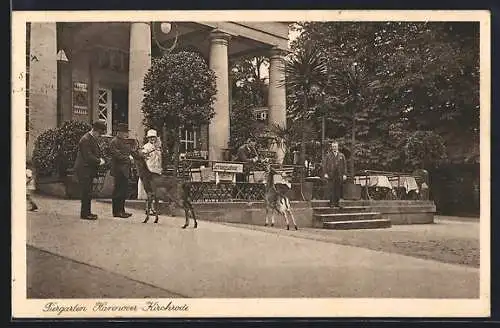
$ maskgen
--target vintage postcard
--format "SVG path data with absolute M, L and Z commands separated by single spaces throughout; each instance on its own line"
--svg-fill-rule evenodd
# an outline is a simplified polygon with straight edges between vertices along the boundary
M 490 313 L 490 17 L 489 11 L 285 11 L 162 11 L 12 12 L 12 318 L 85 318 L 336 317 L 488 317 Z

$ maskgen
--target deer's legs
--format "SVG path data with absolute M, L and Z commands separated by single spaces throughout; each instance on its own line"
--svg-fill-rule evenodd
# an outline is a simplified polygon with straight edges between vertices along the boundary
M 158 223 L 159 217 L 159 208 L 160 208 L 159 204 L 159 200 L 157 196 L 155 194 L 154 199 L 154 208 L 153 212 L 155 216 L 155 220 L 154 223 Z
M 192 204 L 189 204 L 189 210 L 191 214 L 194 221 L 194 228 L 197 228 L 197 221 L 196 217 Z
M 146 210 L 146 217 L 143 223 L 147 223 L 149 219 L 150 211 L 152 203 L 152 198 L 150 194 L 148 194 L 147 199 L 146 205 L 147 203 Z
M 290 208 L 288 211 L 287 211 L 290 216 L 292 220 L 293 225 L 294 223 L 295 230 L 298 230 L 298 227 L 296 223 L 295 219 L 291 210 Z
M 282 213 L 284 214 L 282 214 L 285 219 L 287 230 L 289 230 L 289 221 L 288 216 L 286 211 L 284 212 Z
M 268 226 L 269 220 L 269 209 L 266 203 L 265 207 L 266 205 L 266 213 L 265 222 L 265 226 Z
M 294 217 L 291 208 L 290 203 L 288 198 L 285 198 L 285 204 L 286 208 L 285 213 L 285 218 L 287 213 L 291 218 L 292 220 L 293 225 L 294 223 L 295 230 L 298 230 L 298 228 Z M 288 218 L 287 221 L 287 229 L 289 229 L 288 222 Z
M 185 223 L 182 227 L 182 229 L 184 229 L 189 226 L 189 210 L 185 207 L 184 206 L 185 218 Z

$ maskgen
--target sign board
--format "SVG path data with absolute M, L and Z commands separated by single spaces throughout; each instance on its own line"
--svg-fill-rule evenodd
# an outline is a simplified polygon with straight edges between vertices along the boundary
M 212 168 L 214 172 L 218 172 L 237 173 L 242 173 L 243 171 L 243 164 L 237 163 L 217 162 L 213 163 L 213 168 Z
M 217 173 L 220 181 L 230 181 L 232 182 L 235 178 L 235 177 L 234 173 L 228 172 L 219 172 Z
M 88 113 L 88 96 L 87 83 L 81 82 L 74 82 L 73 87 L 73 110 L 75 114 L 83 115 L 87 115 Z

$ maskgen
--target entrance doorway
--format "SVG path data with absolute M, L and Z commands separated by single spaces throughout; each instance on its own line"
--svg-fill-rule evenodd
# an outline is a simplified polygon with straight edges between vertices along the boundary
M 121 88 L 99 88 L 98 93 L 98 118 L 106 121 L 107 127 L 107 135 L 114 135 L 118 124 L 123 123 L 128 124 L 128 90 Z
M 119 123 L 123 123 L 128 125 L 128 90 L 126 89 L 115 88 L 111 90 L 113 95 L 112 100 L 112 117 L 113 131 L 116 131 L 116 128 Z

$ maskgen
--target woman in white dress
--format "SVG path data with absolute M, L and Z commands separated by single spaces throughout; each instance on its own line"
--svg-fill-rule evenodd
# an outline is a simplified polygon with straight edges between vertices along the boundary
M 148 142 L 143 146 L 142 151 L 145 157 L 146 163 L 150 171 L 154 173 L 161 174 L 162 172 L 162 161 L 161 146 L 161 142 L 160 138 L 158 138 L 156 130 L 150 129 L 147 133 L 147 138 Z M 141 179 L 138 179 L 138 199 L 147 200 L 147 195 L 144 189 Z

